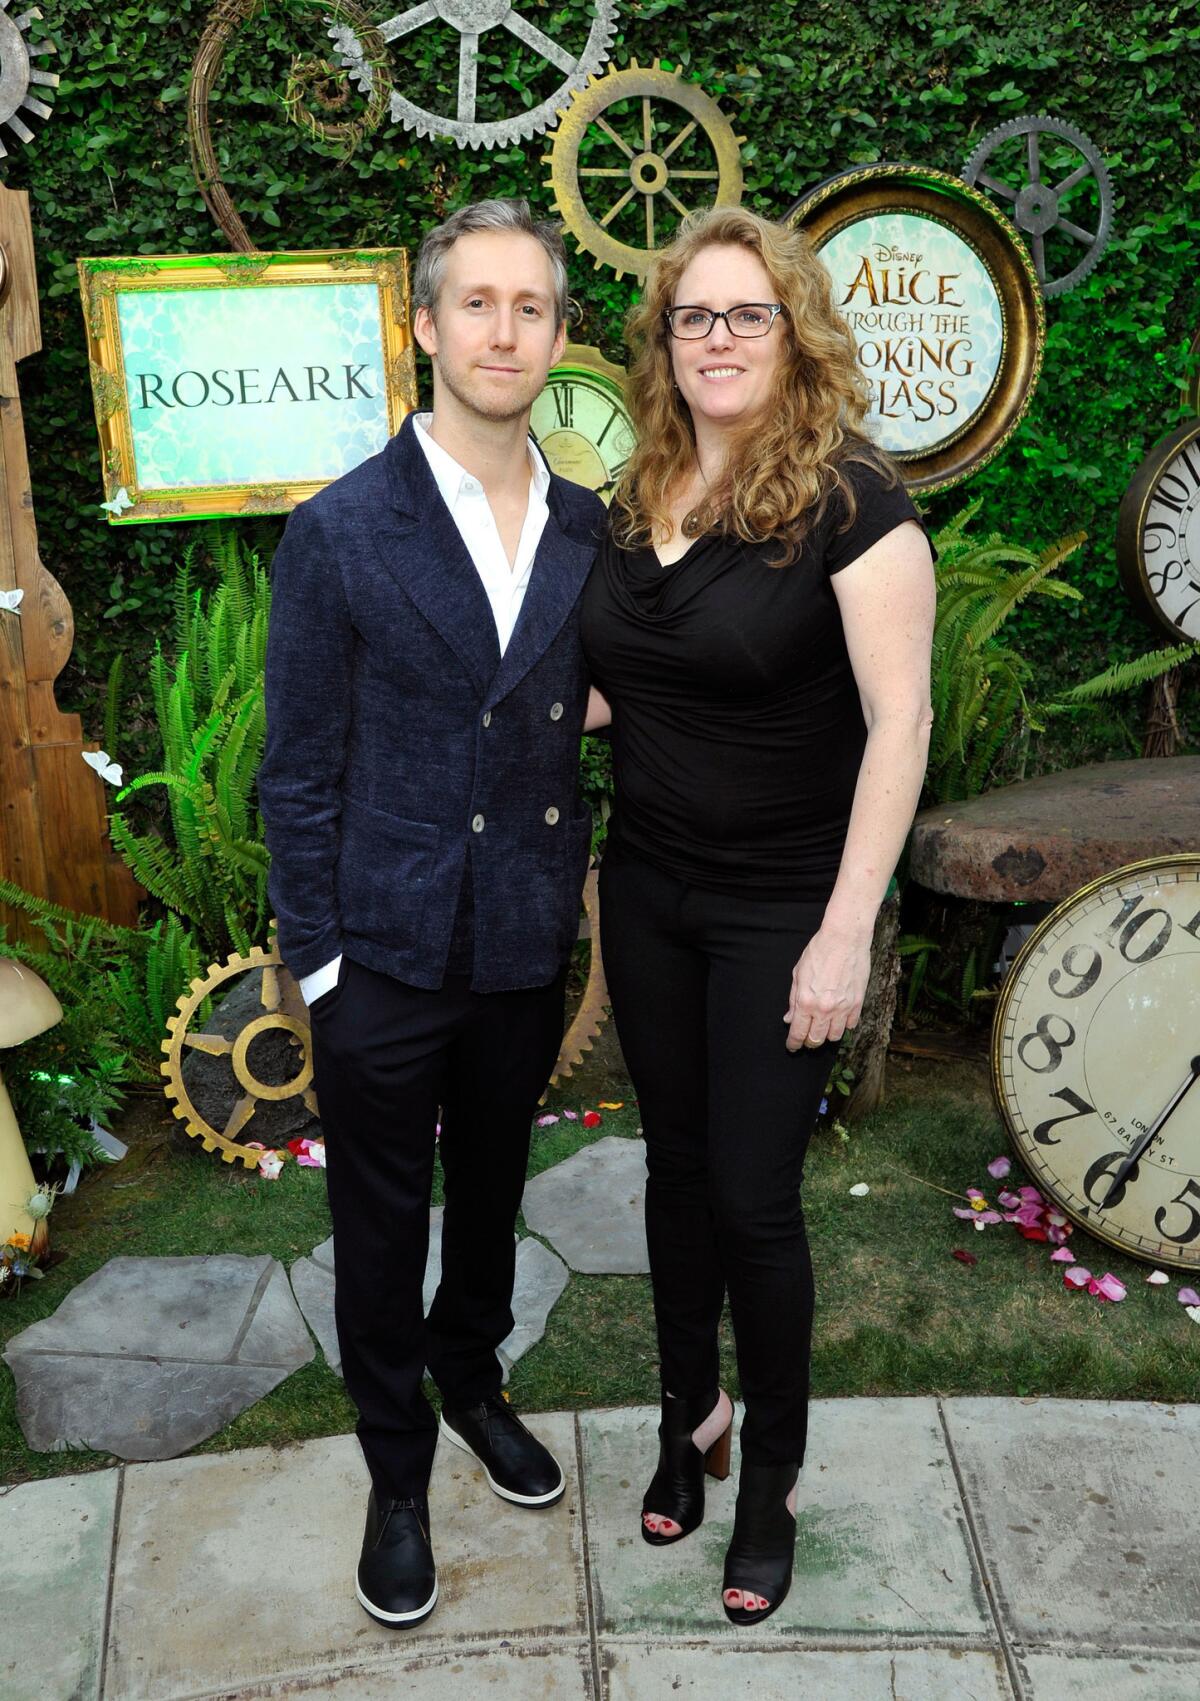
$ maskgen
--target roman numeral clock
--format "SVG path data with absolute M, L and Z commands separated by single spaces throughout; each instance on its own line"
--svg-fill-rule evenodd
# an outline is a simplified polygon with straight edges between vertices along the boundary
M 1083 886 L 1047 917 L 1026 942 L 1003 985 L 993 1029 L 993 1087 L 1010 1135 L 1034 1183 L 1087 1231 L 1141 1259 L 1195 1271 L 1200 1262 L 1200 854 L 1184 853 L 1144 859 Z
M 593 490 L 608 504 L 635 441 L 625 401 L 625 374 L 622 368 L 608 361 L 596 348 L 568 343 L 562 362 L 551 371 L 545 388 L 533 407 L 530 427 L 553 472 Z

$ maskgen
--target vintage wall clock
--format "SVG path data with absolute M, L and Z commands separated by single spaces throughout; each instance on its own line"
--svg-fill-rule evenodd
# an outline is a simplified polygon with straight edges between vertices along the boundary
M 1119 506 L 1117 533 L 1117 554 L 1123 585 L 1140 613 L 1177 640 L 1200 642 L 1200 418 L 1186 422 L 1152 448 L 1132 479 Z
M 633 430 L 625 402 L 625 374 L 622 368 L 608 361 L 596 348 L 568 343 L 561 363 L 551 370 L 545 388 L 533 407 L 530 427 L 554 473 L 597 492 L 607 504 L 634 443 Z
M 1184 853 L 1135 862 L 1085 886 L 1057 907 L 1035 930 L 1016 959 L 1001 991 L 992 1035 L 993 1088 L 1012 1141 L 1033 1182 L 1085 1230 L 1143 1260 L 1200 1270 L 1200 888 L 1200 854 Z
M 833 279 L 835 303 L 856 339 L 859 365 L 872 395 L 867 425 L 882 448 L 897 460 L 910 490 L 943 490 L 970 475 L 997 454 L 1021 420 L 1032 398 L 1041 366 L 1044 336 L 1044 303 L 1035 267 L 1016 230 L 981 192 L 947 173 L 909 164 L 874 164 L 842 172 L 816 187 L 789 210 L 782 222 L 804 228 Z

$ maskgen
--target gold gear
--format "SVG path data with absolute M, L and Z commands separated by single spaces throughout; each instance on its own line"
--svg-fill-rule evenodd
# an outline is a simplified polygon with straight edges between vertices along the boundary
M 253 1118 L 259 1100 L 280 1101 L 300 1095 L 314 1117 L 318 1113 L 312 1078 L 308 1020 L 298 986 L 283 965 L 276 946 L 267 949 L 254 946 L 247 955 L 233 954 L 223 963 L 215 963 L 178 999 L 177 1014 L 167 1020 L 168 1034 L 161 1047 L 167 1058 L 159 1067 L 166 1078 L 164 1092 L 189 1135 L 200 1139 L 206 1151 L 220 1150 L 225 1163 L 239 1160 L 249 1169 L 256 1168 L 262 1153 L 239 1144 L 239 1137 Z M 216 1056 L 228 1056 L 243 1093 L 222 1130 L 215 1129 L 197 1111 L 183 1078 L 181 1060 L 185 1046 Z M 234 1039 L 215 1033 L 189 1031 L 189 1023 L 204 1000 L 237 976 L 261 971 L 260 1001 L 265 1013 L 246 1022 Z M 248 1066 L 248 1051 L 253 1040 L 269 1029 L 281 1029 L 291 1034 L 303 1053 L 303 1065 L 296 1076 L 278 1086 L 259 1081 Z
M 656 59 L 652 68 L 641 68 L 634 59 L 629 68 L 590 78 L 587 86 L 575 92 L 552 138 L 552 152 L 542 159 L 552 169 L 548 186 L 555 195 L 555 208 L 581 248 L 596 256 L 595 265 L 608 264 L 620 278 L 626 272 L 645 279 L 655 245 L 655 200 L 660 194 L 681 216 L 689 210 L 670 186 L 673 181 L 716 180 L 716 190 L 711 205 L 738 205 L 744 188 L 739 149 L 745 137 L 738 137 L 714 100 L 696 84 L 683 81 L 680 70 L 664 71 Z M 635 247 L 613 237 L 605 226 L 639 193 L 645 200 L 646 248 Z M 642 152 L 636 151 L 602 116 L 615 103 L 632 98 L 642 99 Z M 715 171 L 671 170 L 669 158 L 699 127 L 716 157 Z M 593 122 L 625 156 L 627 162 L 618 166 L 579 166 L 580 144 Z M 599 220 L 584 207 L 580 177 L 628 179 L 628 185 Z M 651 101 L 661 101 L 683 108 L 689 119 L 675 137 L 662 149 L 652 147 Z

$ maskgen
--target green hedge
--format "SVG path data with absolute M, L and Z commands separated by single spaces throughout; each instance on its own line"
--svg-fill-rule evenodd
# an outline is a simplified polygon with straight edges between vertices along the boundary
M 1020 433 L 968 489 L 986 498 L 980 524 L 1036 546 L 1081 526 L 1090 540 L 1066 572 L 1088 595 L 1083 606 L 1029 613 L 1022 635 L 1034 664 L 1063 683 L 1151 643 L 1118 586 L 1113 544 L 1117 503 L 1140 457 L 1177 419 L 1186 348 L 1197 326 L 1193 254 L 1200 231 L 1200 171 L 1194 167 L 1200 64 L 1200 0 L 1173 5 L 944 0 L 923 20 L 907 0 L 816 0 L 803 8 L 760 0 L 704 13 L 682 0 L 625 0 L 612 63 L 666 59 L 717 96 L 746 143 L 746 201 L 774 217 L 819 180 L 858 161 L 913 160 L 956 172 L 989 128 L 1035 110 L 1069 120 L 1091 135 L 1107 159 L 1116 190 L 1115 237 L 1098 270 L 1070 295 L 1048 303 L 1048 345 L 1040 389 Z M 172 570 L 190 527 L 107 528 L 97 507 L 102 495 L 74 263 L 77 255 L 222 249 L 191 176 L 184 127 L 189 70 L 209 9 L 196 1 L 124 3 L 103 12 L 78 0 L 63 0 L 50 15 L 63 80 L 54 116 L 9 164 L 8 183 L 31 189 L 42 298 L 44 352 L 20 368 L 43 556 L 75 607 L 77 646 L 59 696 L 98 728 L 96 694 L 114 653 L 127 654 L 127 679 L 169 620 Z M 441 210 L 486 194 L 523 194 L 548 209 L 546 136 L 507 150 L 475 153 L 383 125 L 347 162 L 287 120 L 282 100 L 293 55 L 320 53 L 326 45 L 319 11 L 267 4 L 231 46 L 210 110 L 227 186 L 263 248 L 414 243 Z M 574 334 L 620 356 L 620 323 L 633 290 L 581 255 L 573 275 L 583 319 Z M 404 92 L 430 106 L 453 101 L 455 55 L 426 30 L 406 43 Z M 497 118 L 543 96 L 545 83 L 523 86 L 528 67 L 508 35 L 483 38 L 504 96 L 478 115 Z M 586 6 L 524 0 L 521 9 L 552 34 L 578 37 Z M 939 523 L 962 501 L 953 492 L 931 503 Z M 251 532 L 269 550 L 280 526 L 268 520 Z

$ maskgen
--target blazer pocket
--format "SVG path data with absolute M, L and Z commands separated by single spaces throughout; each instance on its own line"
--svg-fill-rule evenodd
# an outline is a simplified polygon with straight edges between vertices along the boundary
M 346 931 L 390 944 L 414 944 L 432 878 L 440 831 L 435 825 L 407 820 L 350 798 L 344 798 L 341 821 L 341 845 L 337 873 L 337 892 L 341 922 Z

